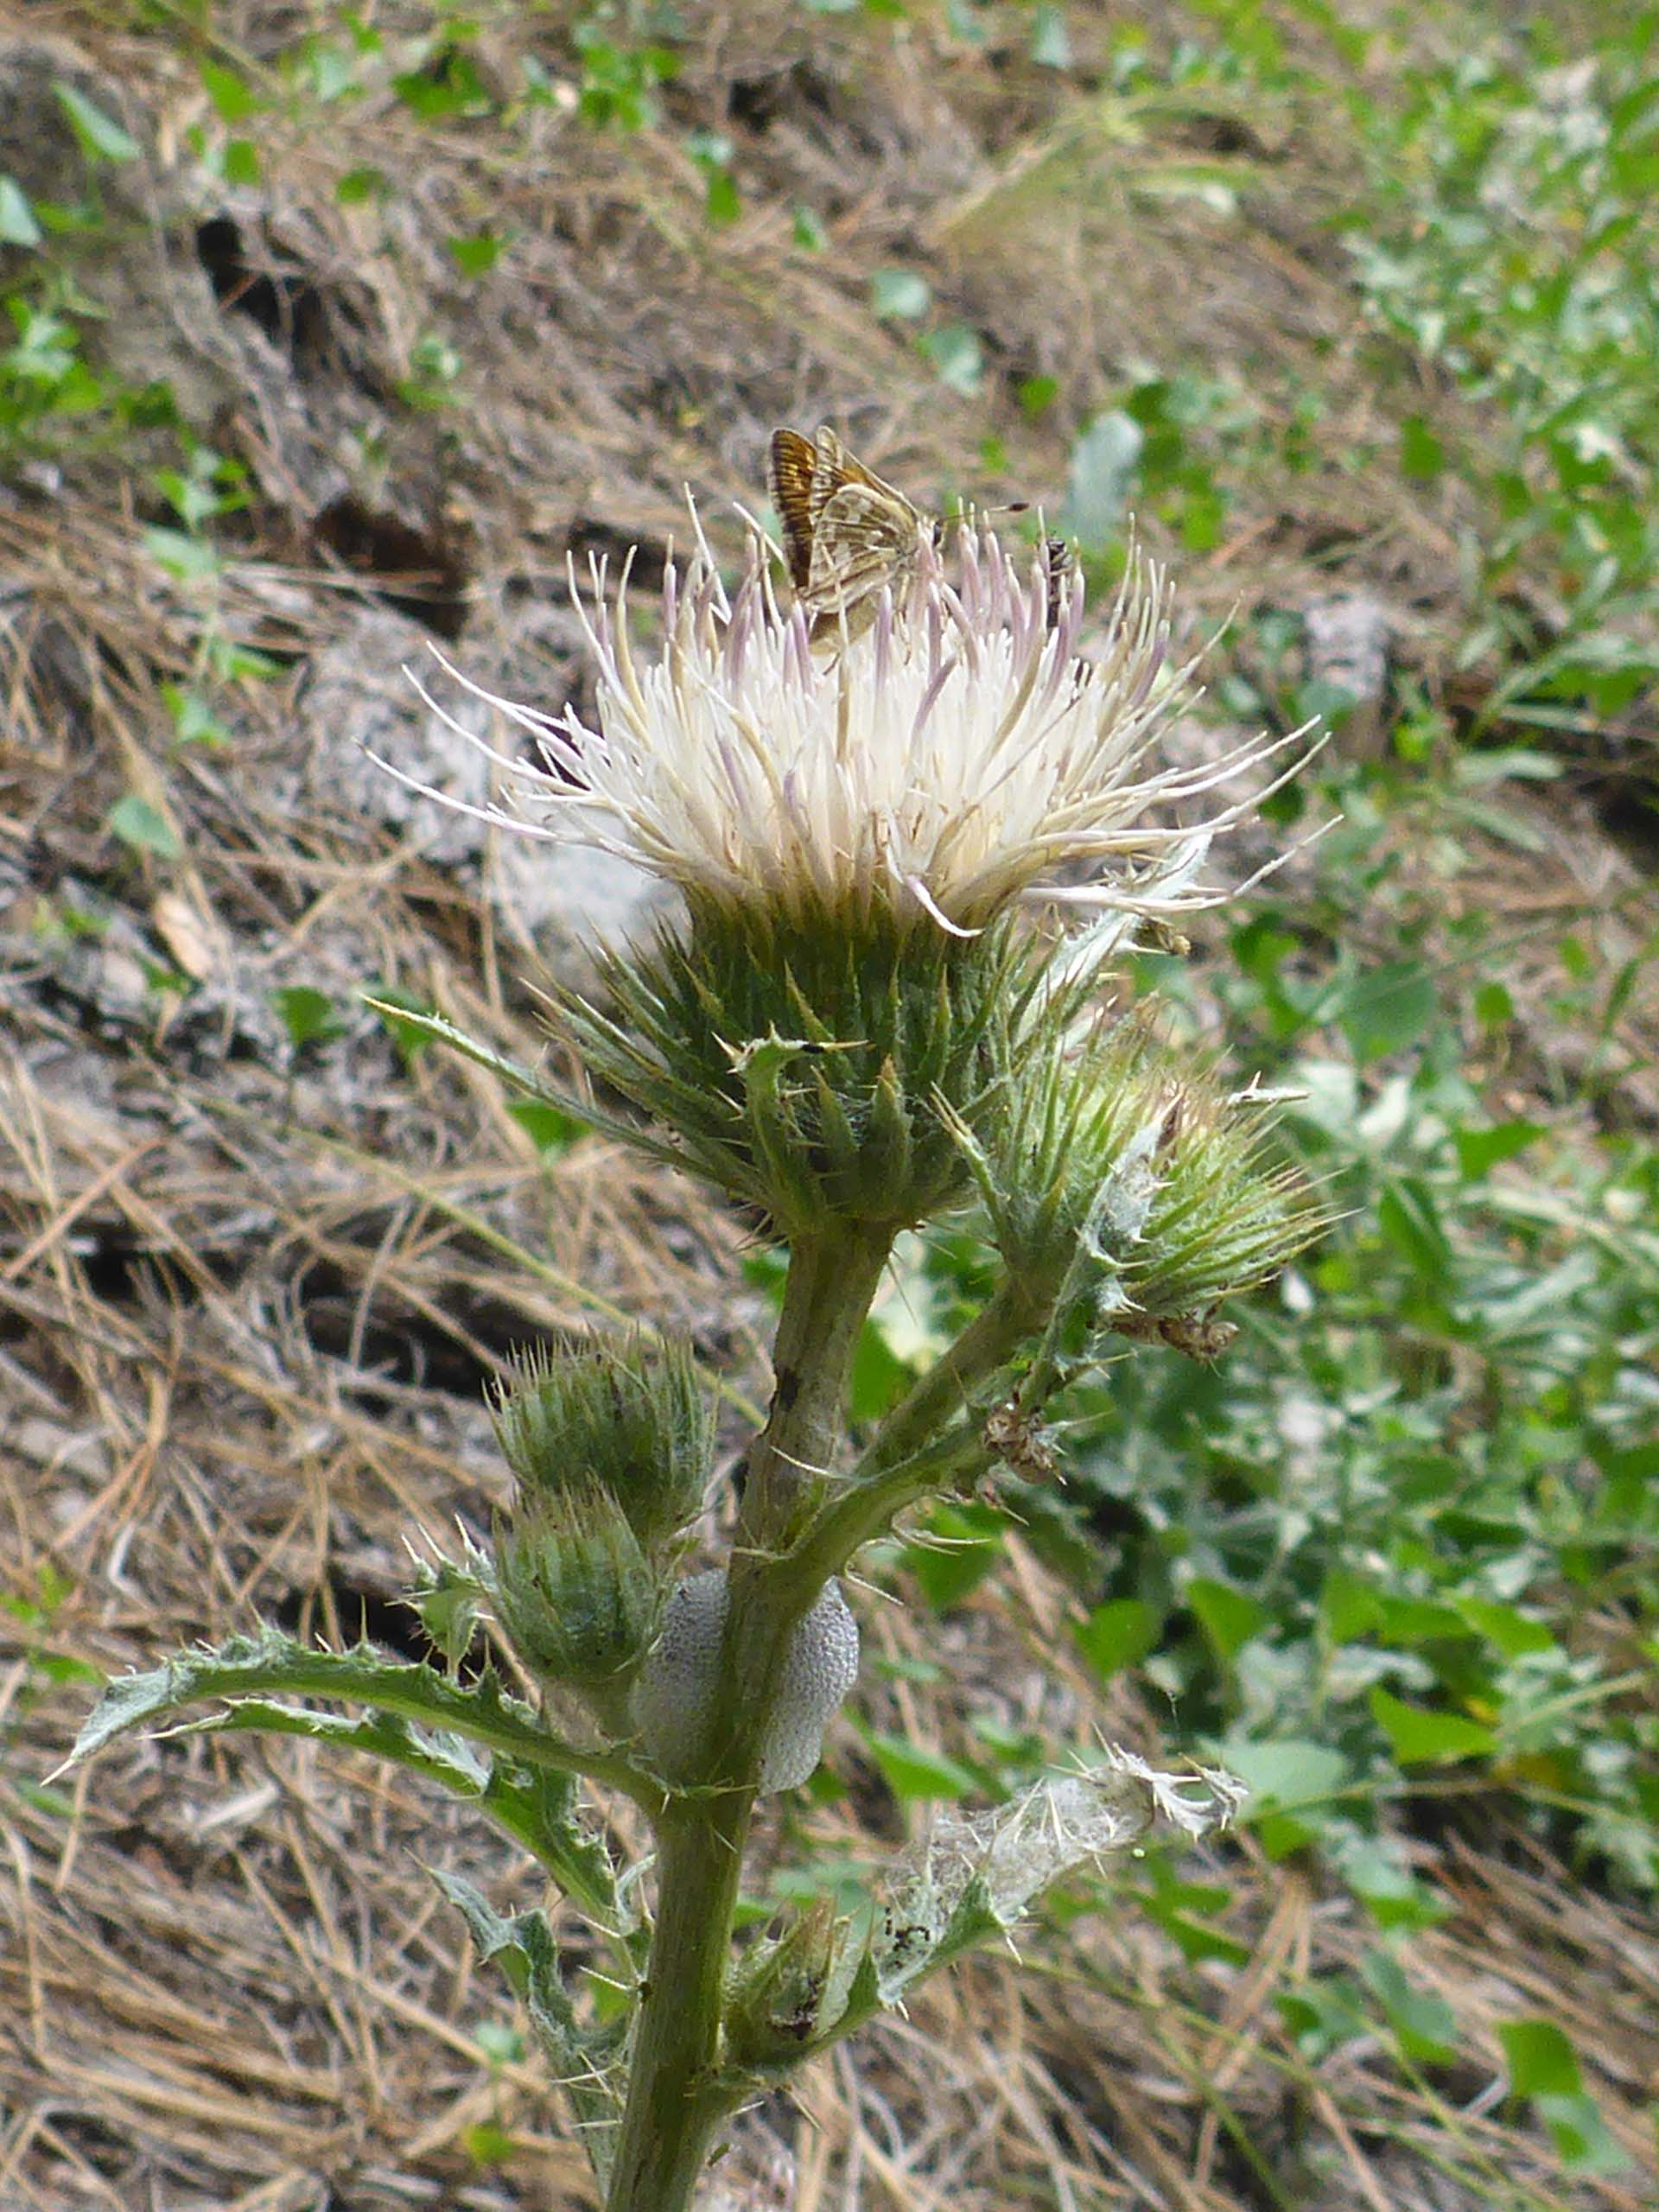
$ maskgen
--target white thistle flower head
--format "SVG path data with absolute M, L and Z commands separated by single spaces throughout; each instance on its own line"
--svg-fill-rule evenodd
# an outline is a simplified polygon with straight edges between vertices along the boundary
M 642 663 L 631 644 L 626 569 L 613 596 L 597 563 L 582 620 L 599 668 L 596 728 L 496 697 L 442 663 L 461 684 L 535 735 L 537 762 L 492 756 L 507 777 L 513 807 L 492 817 L 543 838 L 580 842 L 624 855 L 681 889 L 693 910 L 795 925 L 823 913 L 855 920 L 891 917 L 969 936 L 1021 897 L 1129 915 L 1167 916 L 1218 901 L 1197 880 L 1211 838 L 1258 804 L 1262 793 L 1218 804 L 1194 825 L 1177 827 L 1168 810 L 1230 784 L 1294 739 L 1258 740 L 1194 767 L 1160 764 L 1157 742 L 1173 715 L 1192 699 L 1192 664 L 1171 667 L 1167 585 L 1159 567 L 1134 556 L 1093 659 L 1079 658 L 1084 591 L 1075 572 L 1054 591 L 1041 550 L 1009 552 L 982 524 L 959 528 L 955 582 L 930 546 L 900 601 L 885 594 L 868 628 L 815 654 L 805 612 L 776 597 L 763 540 L 751 537 L 742 579 L 729 598 L 703 539 L 683 575 L 671 561 L 662 592 L 660 653 Z M 457 734 L 482 741 L 427 698 Z

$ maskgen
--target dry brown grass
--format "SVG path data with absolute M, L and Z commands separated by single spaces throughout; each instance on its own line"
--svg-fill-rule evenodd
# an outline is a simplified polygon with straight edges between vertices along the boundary
M 682 524 L 681 487 L 753 497 L 766 429 L 830 416 L 916 486 L 1056 498 L 1068 426 L 1021 422 L 1006 378 L 1067 362 L 1086 408 L 1137 353 L 1228 357 L 1274 393 L 1321 382 L 1330 452 L 1306 478 L 1258 486 L 1241 530 L 1192 579 L 1199 607 L 1311 593 L 1340 569 L 1396 600 L 1425 667 L 1451 626 L 1451 513 L 1353 484 L 1344 455 L 1377 428 L 1353 308 L 1312 220 L 1339 183 L 1339 154 L 1294 146 L 1294 118 L 1120 114 L 1103 96 L 1063 112 L 1054 80 L 1021 63 L 948 62 L 925 19 L 910 46 L 791 8 L 698 10 L 668 130 L 599 141 L 556 106 L 522 115 L 512 149 L 475 124 L 419 125 L 380 83 L 314 128 L 265 118 L 259 188 L 211 193 L 185 149 L 207 108 L 182 37 L 119 28 L 114 8 L 37 7 L 9 81 L 77 75 L 154 149 L 122 184 L 131 245 L 87 283 L 124 312 L 104 334 L 111 356 L 169 377 L 255 488 L 212 595 L 171 582 L 140 548 L 141 454 L 97 457 L 0 493 L 0 1594 L 51 1616 L 0 1619 L 0 2203 L 10 2212 L 271 2212 L 588 2204 L 558 2100 L 530 2065 L 486 2066 L 474 2030 L 511 2012 L 424 1870 L 462 1868 L 499 1904 L 532 1900 L 530 1872 L 404 1777 L 294 1743 L 188 1738 L 130 1745 L 76 1777 L 68 1807 L 33 1787 L 62 1756 L 92 1694 L 66 1660 L 112 1672 L 268 1617 L 325 1636 L 393 1632 L 407 1535 L 486 1518 L 501 1487 L 481 1395 L 513 1343 L 618 1312 L 690 1326 L 742 1390 L 763 1392 L 760 1306 L 733 1287 L 742 1229 L 594 1140 L 545 1168 L 488 1082 L 429 1053 L 406 1068 L 366 1015 L 321 1053 L 295 1060 L 269 995 L 304 982 L 349 1009 L 360 982 L 391 979 L 518 1052 L 534 1020 L 499 855 L 359 809 L 348 675 L 383 699 L 394 743 L 421 739 L 393 668 L 421 639 L 388 597 L 467 628 L 470 659 L 531 690 L 576 683 L 569 631 L 550 610 L 567 542 L 662 545 Z M 1191 1966 L 1133 1910 L 1095 1909 L 1033 1935 L 1026 1967 L 982 1960 L 759 2114 L 731 2157 L 730 2202 L 764 2206 L 767 2145 L 794 2160 L 797 2212 L 1156 2206 L 1179 2212 L 1640 2206 L 1652 2181 L 1659 1956 L 1653 1932 L 1500 1834 L 1439 1865 L 1459 1909 L 1408 1952 L 1420 1986 L 1453 1992 L 1478 2054 L 1464 2075 L 1413 2081 L 1363 2041 L 1313 2071 L 1295 2055 L 1274 2000 L 1301 1977 L 1351 1967 L 1371 1940 L 1347 1903 L 1233 1845 L 1226 1929 L 1249 1963 Z M 962 1704 L 1075 1741 L 1097 1726 L 1154 1746 L 1159 1713 L 1126 1691 L 1108 1709 L 1067 1654 L 1066 1601 L 1018 1554 L 1012 1583 L 945 1625 L 887 1605 L 871 1608 L 874 1650 L 948 1659 L 943 1690 L 868 1672 L 876 1723 L 958 1744 Z M 1573 2024 L 1630 2174 L 1565 2191 L 1547 2144 L 1496 2103 L 1497 2018 L 1548 2006 Z M 864 302 L 873 269 L 916 259 L 1001 348 L 986 402 L 954 399 Z M 192 677 L 206 629 L 280 656 L 288 673 L 233 696 L 233 749 L 175 751 L 159 686 Z M 893 1815 L 874 1787 L 762 1837 L 753 1886 L 786 1849 L 856 1857 Z M 738 140 L 746 212 L 729 232 L 705 228 L 681 130 L 695 120 Z M 466 404 L 423 414 L 393 400 L 421 334 L 445 323 L 464 337 Z M 215 11 L 225 56 L 259 75 L 309 21 L 305 9 L 246 0 Z M 1234 169 L 1247 212 L 1230 223 L 1157 193 L 1155 163 L 1202 156 Z M 124 791 L 138 791 L 177 831 L 176 863 L 123 849 L 104 824 Z M 514 238 L 499 268 L 463 294 L 441 241 L 487 220 Z M 1617 938 L 1623 862 L 1572 846 L 1561 867 Z M 233 220 L 245 267 L 221 301 L 192 246 L 202 221 Z M 563 51 L 546 22 L 506 14 L 484 41 L 505 80 L 515 46 Z M 371 162 L 398 180 L 386 208 L 340 207 L 336 180 Z M 832 251 L 808 256 L 789 237 L 795 199 L 826 214 Z M 499 2118 L 514 2143 L 499 2169 L 468 2157 L 466 2130 Z M 975 441 L 993 419 L 1008 449 L 1006 483 L 976 471 Z M 67 939 L 50 918 L 101 900 L 108 932 Z M 196 981 L 186 1003 L 147 988 L 147 961 Z M 870 1783 L 844 1726 L 834 1764 Z M 378 10 L 389 36 L 424 10 Z

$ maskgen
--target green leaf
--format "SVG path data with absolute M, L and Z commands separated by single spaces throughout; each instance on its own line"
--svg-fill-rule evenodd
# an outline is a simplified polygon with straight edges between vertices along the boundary
M 1604 1444 L 1592 1449 L 1604 1479 L 1599 1502 L 1598 1519 L 1616 1526 L 1639 1522 L 1649 1497 L 1659 1489 L 1659 1441 L 1614 1450 Z
M 1387 1240 L 1419 1275 L 1430 1283 L 1448 1287 L 1455 1268 L 1454 1255 L 1440 1220 L 1432 1192 L 1422 1179 L 1414 1178 L 1388 1185 L 1377 1202 L 1377 1226 Z
M 128 793 L 112 807 L 107 818 L 107 827 L 129 847 L 167 861 L 178 858 L 183 848 L 173 825 L 157 809 L 135 793 Z
M 1257 1599 L 1228 1584 L 1198 1577 L 1186 1585 L 1182 1594 L 1220 1657 L 1229 1661 L 1268 1624 L 1268 1611 Z
M 1406 417 L 1401 424 L 1400 449 L 1400 472 L 1408 480 L 1430 482 L 1442 473 L 1446 461 L 1445 448 L 1423 416 L 1416 415 Z
M 297 1051 L 315 1043 L 331 1040 L 344 1033 L 345 1027 L 332 1001 L 323 993 L 308 985 L 282 987 L 271 993 L 271 1003 L 286 1028 L 291 1046 Z
M 868 1746 L 889 1788 L 902 1800 L 957 1800 L 972 1794 L 981 1787 L 979 1777 L 969 1769 L 946 1754 L 914 1745 L 906 1738 L 891 1734 L 880 1734 L 871 1737 Z
M 1554 2022 L 1541 2018 L 1499 2024 L 1497 2031 L 1508 2067 L 1512 2094 L 1531 2100 L 1548 2131 L 1563 2165 L 1571 2171 L 1601 2174 L 1622 2170 L 1629 2164 L 1625 2152 L 1612 2136 L 1594 2100 L 1584 2091 L 1579 2063 L 1568 2037 Z
M 1249 1786 L 1252 1799 L 1246 1815 L 1255 1821 L 1262 1812 L 1273 1808 L 1286 1811 L 1325 1805 L 1338 1796 L 1349 1780 L 1350 1766 L 1345 1756 L 1328 1745 L 1293 1738 L 1252 1739 L 1231 1737 L 1221 1747 L 1220 1762 Z
M 222 563 L 210 540 L 190 532 L 153 525 L 144 530 L 142 541 L 146 550 L 159 564 L 182 582 L 198 582 L 218 575 Z
M 74 1818 L 76 1808 L 74 1800 L 63 1793 L 26 1780 L 17 1780 L 14 1785 L 17 1795 L 24 1802 L 49 1817 L 68 1819 Z
M 250 139 L 238 138 L 227 142 L 223 153 L 223 172 L 227 183 L 249 188 L 258 183 L 262 174 L 257 147 Z
M 1070 459 L 1067 492 L 1062 512 L 1062 530 L 1089 549 L 1099 550 L 1110 543 L 1119 527 L 1146 439 L 1141 425 L 1123 410 L 1110 410 L 1097 416 L 1074 443 Z
M 1237 1969 L 1247 1965 L 1252 1955 L 1249 1947 L 1237 1939 L 1157 1899 L 1147 1900 L 1148 1917 L 1172 1939 L 1186 1960 L 1196 1965 L 1216 1960 Z
M 200 744 L 214 750 L 227 747 L 234 742 L 230 729 L 216 716 L 206 697 L 200 691 L 164 681 L 159 690 L 173 719 L 175 734 L 180 744 Z
M 1155 1646 L 1161 1630 L 1161 1618 L 1151 1605 L 1137 1598 L 1107 1601 L 1096 1608 L 1073 1631 L 1079 1647 L 1103 1682 L 1142 1658 Z
M 470 234 L 452 234 L 445 239 L 446 249 L 460 273 L 469 279 L 479 278 L 493 268 L 504 250 L 506 240 L 486 230 Z
M 549 1158 L 561 1157 L 587 1130 L 588 1125 L 558 1106 L 539 1099 L 518 1098 L 507 1102 L 507 1115 L 524 1130 L 541 1154 Z
M 452 46 L 442 51 L 427 66 L 393 76 L 391 81 L 393 92 L 421 122 L 432 123 L 454 116 L 487 114 L 493 103 L 474 61 L 460 46 Z
M 90 157 L 123 163 L 137 159 L 143 149 L 119 124 L 69 85 L 59 79 L 52 87 L 65 111 L 83 151 Z
M 1457 2016 L 1445 1999 L 1414 1988 L 1396 1961 L 1389 1953 L 1371 1952 L 1361 1962 L 1359 1973 L 1382 2007 L 1403 2058 L 1418 2064 L 1446 2064 L 1456 2056 L 1458 2043 Z
M 1455 1600 L 1456 1609 L 1464 1619 L 1507 1658 L 1511 1659 L 1557 1649 L 1556 1639 L 1544 1624 L 1523 1613 L 1515 1605 L 1462 1596 Z
M 518 2148 L 517 2139 L 495 2121 L 482 2121 L 469 2125 L 462 2130 L 459 2139 L 465 2152 L 477 2164 L 486 2168 L 504 2164 Z
M 1402 1648 L 1439 1640 L 1466 1638 L 1471 1630 L 1460 1610 L 1435 1600 L 1384 1592 L 1379 1593 L 1378 1634 L 1385 1643 Z
M 430 1729 L 452 1731 L 503 1751 L 532 1769 L 590 1774 L 613 1780 L 632 1779 L 633 1770 L 607 1755 L 580 1751 L 547 1731 L 531 1708 L 504 1694 L 493 1673 L 463 1687 L 423 1664 L 387 1660 L 370 1643 L 340 1652 L 306 1645 L 272 1629 L 256 1636 L 233 1637 L 217 1647 L 198 1647 L 179 1653 L 155 1670 L 118 1677 L 110 1683 L 81 1730 L 66 1767 L 83 1764 L 118 1736 L 206 1700 L 264 1697 L 285 1693 L 361 1703 L 384 1713 L 399 1713 Z
M 1476 1180 L 1486 1175 L 1493 1166 L 1518 1155 L 1547 1133 L 1541 1124 L 1515 1118 L 1482 1129 L 1458 1129 L 1453 1135 L 1461 1173 L 1465 1180 Z
M 1491 1728 L 1459 1714 L 1439 1712 L 1408 1705 L 1377 1686 L 1370 1695 L 1371 1714 L 1388 1735 L 1395 1758 L 1402 1765 L 1452 1762 L 1472 1757 L 1489 1755 L 1497 1748 L 1497 1738 Z
M 1405 1049 L 1418 1039 L 1437 1018 L 1438 1001 L 1433 981 L 1419 962 L 1396 962 L 1382 964 L 1356 979 L 1346 991 L 1337 1019 L 1356 1057 L 1363 1064 Z
M 1346 1569 L 1335 1568 L 1327 1575 L 1320 1594 L 1320 1611 L 1325 1631 L 1333 1643 L 1344 1643 L 1363 1638 L 1380 1624 L 1382 1611 L 1381 1597 L 1371 1584 Z
M 852 1421 L 861 1425 L 878 1419 L 890 1408 L 914 1377 L 914 1368 L 894 1352 L 880 1320 L 874 1317 L 867 1319 L 859 1335 L 849 1380 L 849 1412 Z
M 915 272 L 896 268 L 878 269 L 871 281 L 870 296 L 873 311 L 880 319 L 917 320 L 927 312 L 931 298 L 931 289 L 925 280 Z
M 918 351 L 931 363 L 942 383 L 965 397 L 974 397 L 980 390 L 983 374 L 982 346 L 977 333 L 966 323 L 955 322 L 923 335 L 917 340 Z
M 255 1697 L 234 1701 L 226 1712 L 181 1723 L 180 1734 L 273 1733 L 291 1735 L 360 1751 L 420 1774 L 476 1807 L 540 1863 L 550 1878 L 608 1933 L 625 1934 L 629 1924 L 617 1891 L 614 1872 L 601 1840 L 582 1830 L 575 1816 L 575 1787 L 569 1775 L 524 1766 L 504 1755 L 483 1759 L 460 1734 L 419 1730 L 400 1713 L 381 1713 L 358 1719 Z
M 423 1559 L 417 1562 L 414 1586 L 406 1600 L 420 1621 L 425 1633 L 453 1672 L 467 1655 L 475 1638 L 486 1592 L 483 1566 L 459 1565 L 445 1558 L 432 1563 Z
M 926 1542 L 912 1541 L 905 1547 L 904 1563 L 918 1584 L 931 1610 L 939 1613 L 959 1603 L 986 1579 L 1003 1556 L 1006 1517 L 993 1508 L 938 1503 L 932 1507 L 925 1520 Z
M 334 196 L 338 205 L 347 206 L 361 204 L 385 192 L 387 188 L 387 181 L 384 172 L 376 167 L 364 166 L 353 168 L 342 176 L 335 187 Z
M 265 104 L 236 72 L 205 58 L 200 64 L 200 75 L 205 90 L 222 121 L 233 127 L 261 111 Z
M 724 227 L 736 222 L 741 212 L 741 195 L 734 178 L 728 168 L 713 168 L 709 172 L 705 191 L 704 209 L 705 219 L 713 227 Z
M 40 245 L 42 235 L 28 199 L 14 178 L 9 175 L 0 174 L 0 244 L 30 248 Z
M 1505 2056 L 1512 2094 L 1523 2097 L 1544 2094 L 1574 2095 L 1583 2088 L 1579 2063 L 1568 2037 L 1556 2024 L 1545 2018 L 1531 2018 L 1498 2024 L 1497 2035 Z
M 564 1986 L 556 1945 L 545 1914 L 536 1909 L 505 1920 L 470 1882 L 440 1869 L 432 1869 L 433 1879 L 466 1920 L 482 1961 L 495 1961 L 525 2006 L 537 2040 L 576 2113 L 582 2139 L 602 2190 L 609 2179 L 616 2128 L 620 2116 L 623 2081 L 620 2063 L 630 2022 L 626 2013 L 602 2026 L 582 2030 Z
M 805 251 L 816 253 L 823 251 L 829 244 L 827 234 L 821 221 L 813 210 L 804 205 L 798 205 L 794 209 L 791 226 L 791 235 L 795 245 Z
M 1030 419 L 1037 419 L 1051 408 L 1058 396 L 1060 388 L 1058 378 L 1049 375 L 1037 375 L 1021 380 L 1015 388 L 1015 397 L 1023 413 Z
M 1610 2130 L 1595 2101 L 1586 2094 L 1562 2096 L 1542 2094 L 1534 2099 L 1535 2108 L 1546 2125 L 1563 2167 L 1570 2171 L 1592 2175 L 1627 2171 L 1631 2162 Z
M 1359 1986 L 1350 1975 L 1333 1975 L 1304 1980 L 1292 1992 L 1282 1993 L 1275 2001 L 1279 2013 L 1303 2058 L 1317 2063 L 1344 2044 L 1361 2037 L 1372 2038 L 1375 2031 L 1361 2004 Z
M 1357 1837 L 1340 1853 L 1339 1864 L 1344 1877 L 1383 1930 L 1419 1929 L 1437 1925 L 1449 1916 L 1451 1909 L 1437 1894 L 1415 1880 L 1391 1847 L 1368 1837 Z

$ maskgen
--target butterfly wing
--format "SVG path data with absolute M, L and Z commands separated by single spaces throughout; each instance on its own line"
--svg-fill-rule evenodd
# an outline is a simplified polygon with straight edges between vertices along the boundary
M 798 592 L 805 592 L 810 579 L 814 532 L 814 500 L 818 481 L 820 448 L 798 433 L 785 428 L 773 432 L 770 445 L 768 478 L 771 499 L 782 527 L 785 558 L 792 584 Z
M 785 554 L 792 584 L 803 606 L 814 615 L 814 639 L 840 627 L 855 608 L 854 632 L 865 626 L 874 611 L 868 603 L 887 586 L 900 584 L 912 569 L 922 540 L 938 531 L 899 491 L 855 460 L 826 425 L 810 441 L 791 429 L 774 431 L 769 452 L 769 488 L 783 532 Z
M 815 524 L 810 572 L 803 596 L 808 606 L 825 612 L 852 605 L 891 584 L 897 585 L 909 574 L 919 547 L 924 525 L 917 511 L 896 493 L 849 480 L 839 486 L 822 505 Z

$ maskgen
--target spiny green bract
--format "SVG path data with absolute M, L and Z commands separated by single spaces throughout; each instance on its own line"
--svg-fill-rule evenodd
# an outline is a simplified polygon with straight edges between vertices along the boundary
M 1010 1045 L 1043 983 L 1052 950 L 1010 917 L 969 939 L 950 936 L 929 918 L 906 919 L 880 911 L 855 917 L 832 912 L 785 925 L 755 915 L 696 914 L 691 927 L 603 963 L 614 1015 L 567 1000 L 562 1024 L 594 1078 L 628 1096 L 672 1141 L 680 1163 L 738 1199 L 760 1207 L 785 1236 L 857 1221 L 895 1228 L 924 1221 L 965 1194 L 965 1162 L 942 1116 L 941 1105 L 973 1119 L 1009 1073 Z
M 575 1487 L 601 1490 L 614 1501 L 643 1549 L 654 1554 L 667 1547 L 701 1507 L 712 1468 L 715 1433 L 712 1392 L 688 1343 L 635 1336 L 613 1342 L 539 1349 L 519 1363 L 518 1377 L 505 1393 L 495 1415 L 498 1437 L 528 1508 Z
M 497 1535 L 494 1601 L 501 1625 L 527 1669 L 542 1681 L 609 1698 L 622 1696 L 655 1636 L 665 1592 L 662 1580 L 613 1497 L 599 1484 L 570 1484 L 558 1496 L 538 1498 Z
M 1141 1319 L 1195 1315 L 1271 1276 L 1316 1232 L 1324 1219 L 1294 1172 L 1273 1161 L 1267 1148 L 1267 1110 L 1245 1096 L 1225 1098 L 1208 1077 L 1188 1073 L 1140 1018 L 1110 1024 L 1064 1050 L 1031 1051 L 977 1129 L 959 1116 L 955 1131 L 971 1165 L 1001 1258 L 1039 1306 L 1073 1305 L 1083 1336 Z
M 755 1944 L 734 1972 L 729 1981 L 724 2021 L 728 2058 L 741 2069 L 762 2075 L 791 2070 L 813 2040 L 834 2026 L 857 1961 L 852 1923 L 836 1913 L 833 1898 L 820 1896 L 777 1938 Z

